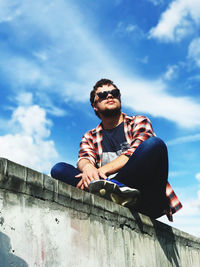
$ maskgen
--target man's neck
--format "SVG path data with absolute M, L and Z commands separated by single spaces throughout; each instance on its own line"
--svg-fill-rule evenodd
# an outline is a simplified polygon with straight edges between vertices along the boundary
M 113 117 L 101 117 L 102 122 L 104 130 L 105 129 L 112 129 L 116 127 L 123 122 L 123 115 L 121 112 L 120 114 Z

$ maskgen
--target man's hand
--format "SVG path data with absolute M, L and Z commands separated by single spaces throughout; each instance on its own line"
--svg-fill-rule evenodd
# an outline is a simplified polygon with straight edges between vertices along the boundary
M 83 190 L 84 188 L 88 188 L 89 185 L 91 181 L 95 180 L 99 180 L 101 178 L 105 179 L 107 178 L 106 175 L 90 163 L 86 163 L 82 169 L 82 173 L 74 177 L 78 178 L 82 178 L 78 184 L 77 183 L 77 188 L 79 188 Z
M 108 163 L 98 169 L 88 160 L 86 159 L 81 159 L 78 164 L 78 167 L 81 172 L 83 172 L 76 176 L 78 178 L 82 178 L 78 184 L 77 185 L 78 188 L 82 189 L 87 188 L 91 181 L 95 180 L 99 180 L 101 178 L 105 179 L 110 175 L 117 172 L 127 163 L 129 159 L 128 157 L 124 155 L 120 155 L 120 156 Z

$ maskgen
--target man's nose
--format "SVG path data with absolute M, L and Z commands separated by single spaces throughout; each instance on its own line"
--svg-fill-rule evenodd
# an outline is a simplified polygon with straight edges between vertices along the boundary
M 108 93 L 107 98 L 113 98 L 113 95 L 110 93 Z

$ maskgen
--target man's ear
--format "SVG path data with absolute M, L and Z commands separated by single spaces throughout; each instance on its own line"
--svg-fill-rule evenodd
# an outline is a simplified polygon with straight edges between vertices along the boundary
M 98 109 L 94 103 L 92 106 L 95 112 L 96 111 L 97 113 Z

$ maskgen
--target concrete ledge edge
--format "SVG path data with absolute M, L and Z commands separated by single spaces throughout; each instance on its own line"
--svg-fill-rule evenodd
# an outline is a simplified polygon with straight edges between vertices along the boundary
M 113 221 L 117 222 L 122 227 L 128 227 L 136 230 L 137 231 L 141 231 L 145 234 L 152 235 L 156 228 L 159 231 L 166 232 L 166 236 L 170 231 L 176 238 L 178 242 L 178 238 L 185 239 L 185 245 L 188 246 L 191 244 L 195 243 L 198 248 L 200 248 L 200 238 L 196 237 L 160 222 L 152 219 L 142 214 L 135 212 L 132 213 L 129 209 L 125 208 L 114 203 L 84 191 L 78 189 L 64 183 L 56 180 L 47 175 L 41 173 L 30 168 L 21 165 L 4 158 L 0 158 L 0 188 L 4 190 L 8 190 L 12 192 L 26 194 L 32 197 L 39 198 L 45 201 L 45 200 L 52 201 L 67 207 L 71 207 L 76 210 L 90 214 L 96 215 L 98 209 L 102 217 L 107 218 L 106 213 L 112 214 Z

